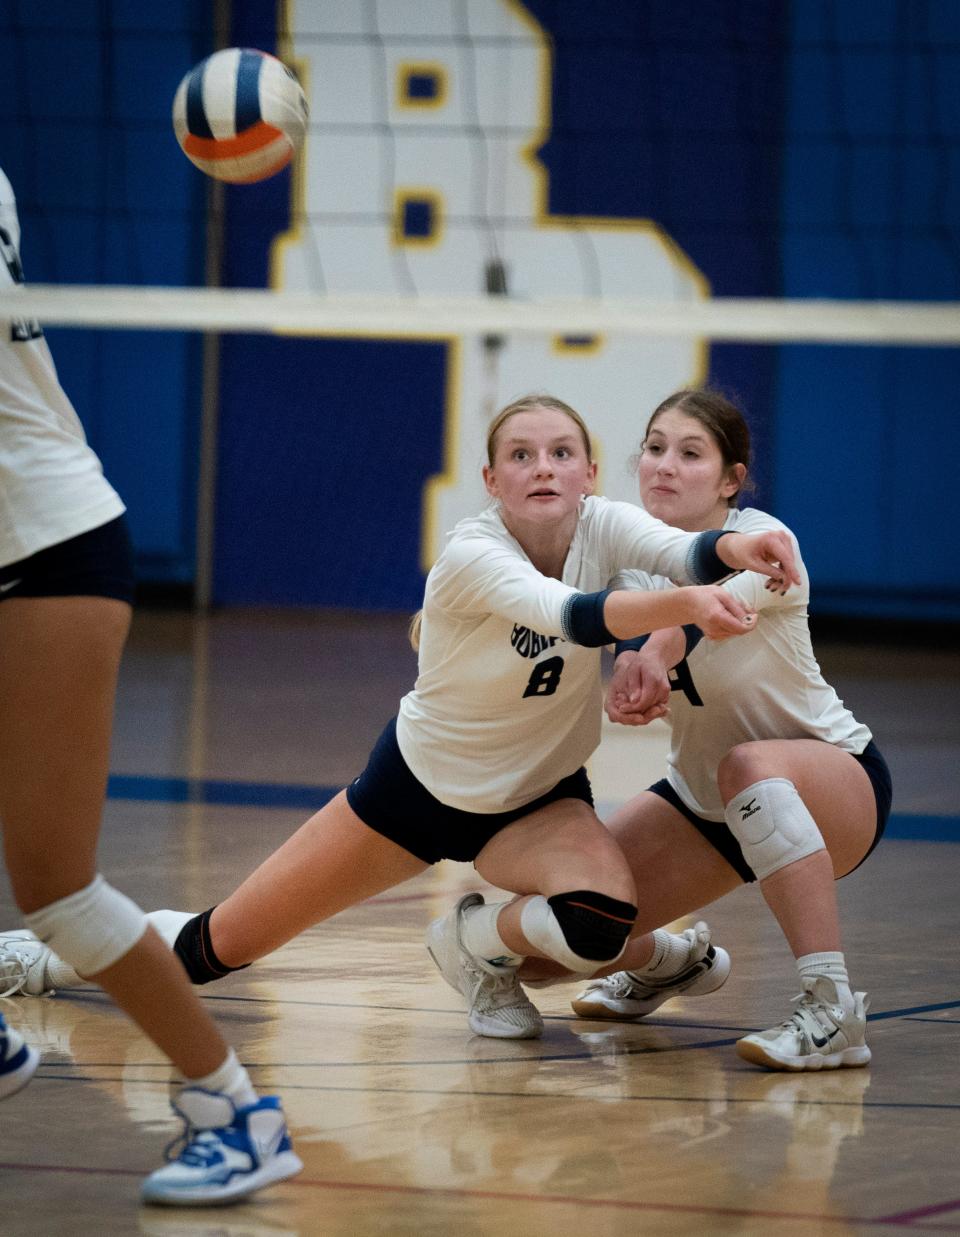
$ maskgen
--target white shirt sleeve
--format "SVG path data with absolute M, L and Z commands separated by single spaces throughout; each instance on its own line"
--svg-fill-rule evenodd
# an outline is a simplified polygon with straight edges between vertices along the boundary
M 634 504 L 603 499 L 588 499 L 591 520 L 594 525 L 593 536 L 606 556 L 606 579 L 611 578 L 622 569 L 638 569 L 651 575 L 665 576 L 681 585 L 703 583 L 692 575 L 700 533 L 691 533 L 669 526 Z
M 465 619 L 494 614 L 548 635 L 564 636 L 561 621 L 564 603 L 579 591 L 562 582 L 545 576 L 508 544 L 478 532 L 452 538 L 430 574 L 427 585 L 425 604 L 435 603 L 451 617 Z

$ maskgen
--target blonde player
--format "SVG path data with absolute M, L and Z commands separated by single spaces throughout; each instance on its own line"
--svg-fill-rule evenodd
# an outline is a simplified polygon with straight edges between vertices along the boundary
M 765 589 L 761 578 L 747 572 L 725 583 L 724 590 L 758 613 L 757 630 L 748 641 L 690 643 L 682 631 L 658 631 L 637 650 L 620 653 L 608 697 L 607 712 L 614 721 L 640 725 L 669 709 L 672 737 L 666 777 L 620 809 L 608 824 L 638 880 L 647 872 L 657 878 L 644 883 L 643 921 L 658 924 L 711 902 L 743 882 L 756 879 L 797 960 L 802 994 L 784 1024 L 739 1040 L 740 1056 L 772 1069 L 803 1070 L 867 1065 L 864 994 L 852 992 L 842 949 L 834 880 L 858 867 L 878 842 L 890 810 L 890 773 L 867 728 L 856 720 L 821 675 L 811 647 L 807 618 L 809 582 L 801 562 L 802 585 L 785 596 Z M 650 417 L 637 465 L 643 507 L 680 529 L 786 530 L 779 521 L 757 510 L 735 508 L 750 459 L 749 431 L 739 410 L 715 391 L 693 390 L 671 395 Z M 591 982 L 573 1004 L 581 1017 L 643 1018 L 662 1002 L 662 987 L 644 969 L 648 946 L 633 940 L 621 960 L 628 968 Z M 666 580 L 635 573 L 634 586 L 671 590 Z
M 489 907 L 472 894 L 431 933 L 431 950 L 446 979 L 468 999 L 470 1027 L 481 1033 L 517 1038 L 539 1034 L 543 1024 L 516 980 L 517 965 L 528 955 L 551 959 L 587 975 L 619 957 L 636 916 L 636 888 L 624 855 L 595 814 L 584 766 L 600 734 L 600 647 L 614 639 L 691 621 L 718 638 L 751 631 L 749 609 L 716 585 L 663 591 L 608 590 L 605 585 L 619 569 L 640 565 L 679 580 L 716 579 L 739 567 L 765 572 L 779 589 L 798 582 L 790 540 L 777 531 L 750 536 L 713 531 L 693 535 L 667 527 L 635 507 L 591 496 L 596 473 L 587 429 L 576 411 L 549 396 L 532 396 L 508 405 L 490 426 L 484 480 L 494 504 L 480 516 L 458 523 L 428 578 L 422 615 L 419 678 L 378 741 L 363 773 L 275 852 L 224 902 L 199 916 L 160 911 L 162 925 L 195 984 L 208 982 L 264 956 L 306 928 L 447 858 L 471 862 L 488 881 L 522 896 L 506 905 Z M 46 982 L 38 972 L 33 991 Z
M 137 906 L 97 874 L 96 852 L 105 787 L 116 677 L 130 619 L 133 590 L 132 557 L 123 504 L 108 482 L 59 383 L 41 328 L 31 319 L 7 319 L 0 342 L 0 808 L 6 865 L 15 897 L 30 930 L 80 974 L 100 984 L 176 1065 L 187 1081 L 173 1103 L 189 1129 L 182 1155 L 147 1178 L 142 1191 L 147 1202 L 205 1204 L 231 1201 L 298 1172 L 303 1167 L 291 1148 L 278 1100 L 256 1096 L 246 1072 L 202 1008 L 180 968 Z M 0 1015 L 0 1098 L 11 1095 L 30 1080 L 39 1056 Z M 9 181 L 0 171 L 0 282 L 8 290 L 21 281 L 18 214 Z

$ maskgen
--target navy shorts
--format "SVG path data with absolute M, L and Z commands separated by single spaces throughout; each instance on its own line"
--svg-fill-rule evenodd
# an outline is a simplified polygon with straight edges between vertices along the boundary
M 0 601 L 16 598 L 97 596 L 116 599 L 132 604 L 135 590 L 133 552 L 126 514 L 122 515 L 97 528 L 46 548 L 24 559 L 0 568 Z
M 346 790 L 347 799 L 353 811 L 371 828 L 427 863 L 434 863 L 446 858 L 466 862 L 472 862 L 490 839 L 508 825 L 553 802 L 564 799 L 577 799 L 593 806 L 591 787 L 584 767 L 562 780 L 553 789 L 527 804 L 509 811 L 488 814 L 465 811 L 443 804 L 415 777 L 404 760 L 396 740 L 396 721 L 394 717 L 383 730 L 370 756 L 366 769 Z
M 757 879 L 744 858 L 740 845 L 725 822 L 713 822 L 699 816 L 686 806 L 667 779 L 662 779 L 648 789 L 662 798 L 682 814 L 727 861 L 745 882 L 752 882 Z M 890 773 L 884 757 L 872 739 L 862 753 L 853 757 L 865 769 L 873 788 L 877 812 L 876 832 L 870 847 L 856 867 L 860 866 L 875 848 L 883 835 L 890 812 L 892 797 L 892 785 Z

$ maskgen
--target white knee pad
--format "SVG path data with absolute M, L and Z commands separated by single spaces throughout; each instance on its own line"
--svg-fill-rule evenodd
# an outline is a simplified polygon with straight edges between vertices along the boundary
M 627 912 L 626 918 L 616 920 L 623 928 L 616 933 L 618 938 L 612 944 L 608 935 L 602 941 L 593 934 L 580 932 L 573 939 L 582 939 L 595 954 L 604 956 L 586 957 L 572 948 L 562 925 L 549 901 L 541 895 L 536 895 L 525 904 L 521 913 L 521 930 L 528 941 L 549 958 L 559 963 L 575 974 L 583 976 L 592 975 L 601 967 L 615 961 L 624 951 L 629 928 L 636 917 L 636 907 L 588 892 L 592 900 L 599 900 L 601 905 L 608 903 L 612 906 Z M 561 902 L 565 895 L 559 895 Z
M 826 848 L 819 829 L 792 782 L 783 778 L 771 778 L 759 781 L 739 792 L 728 804 L 725 810 L 725 818 L 731 832 L 740 844 L 746 861 L 760 881 L 794 861 Z
M 26 924 L 54 953 L 67 962 L 84 978 L 94 976 L 118 961 L 136 945 L 148 927 L 148 922 L 143 912 L 127 897 L 112 887 L 98 874 L 88 886 L 62 899 L 25 916 Z

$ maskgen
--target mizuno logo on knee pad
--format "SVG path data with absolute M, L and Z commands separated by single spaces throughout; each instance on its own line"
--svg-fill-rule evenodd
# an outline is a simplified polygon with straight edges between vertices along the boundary
M 824 840 L 817 825 L 792 782 L 784 778 L 767 778 L 746 787 L 730 800 L 725 811 L 725 818 L 731 832 L 741 846 L 745 860 L 760 880 L 798 860 L 825 848 Z M 762 820 L 750 819 L 762 813 Z

